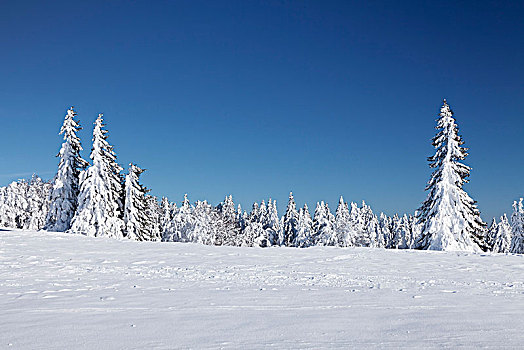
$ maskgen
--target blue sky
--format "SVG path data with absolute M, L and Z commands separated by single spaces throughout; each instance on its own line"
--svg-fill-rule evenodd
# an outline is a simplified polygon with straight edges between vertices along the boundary
M 0 142 L 0 185 L 35 172 L 50 179 L 57 167 L 56 154 L 62 141 L 57 134 L 67 108 L 74 104 L 84 129 L 80 134 L 87 159 L 91 145 L 92 124 L 100 111 L 105 114 L 110 139 L 123 166 L 132 161 L 148 169 L 142 179 L 155 195 L 165 195 L 178 203 L 187 191 L 191 200 L 206 199 L 216 205 L 228 193 L 245 207 L 270 196 L 277 200 L 283 212 L 290 189 L 294 192 L 298 204 L 327 200 L 334 210 L 340 194 L 350 201 L 366 200 L 378 213 L 413 212 L 426 197 L 424 187 L 431 173 L 425 158 L 433 153 L 430 143 L 442 98 L 447 98 L 455 113 L 460 131 L 471 153 L 465 162 L 474 168 L 466 189 L 477 202 L 485 220 L 511 210 L 511 202 L 524 194 L 522 134 L 524 130 L 524 3 L 511 1 L 408 1 L 398 2 L 306 1 L 218 1 L 4 2 L 0 5 L 0 112 L 2 136 Z

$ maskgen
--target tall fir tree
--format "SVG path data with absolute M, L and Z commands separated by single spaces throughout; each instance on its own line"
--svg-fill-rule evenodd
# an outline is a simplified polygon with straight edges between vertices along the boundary
M 458 133 L 458 127 L 453 116 L 453 112 L 445 99 L 436 123 L 438 132 L 433 139 L 433 145 L 436 150 L 435 155 L 428 158 L 431 168 L 435 169 L 426 187 L 429 192 L 428 196 L 420 209 L 420 221 L 423 225 L 422 234 L 418 245 L 420 249 L 439 250 L 477 251 L 481 248 L 485 250 L 484 233 L 486 225 L 481 218 L 475 202 L 462 188 L 470 174 L 470 167 L 462 163 L 468 154 L 466 148 L 462 146 L 464 142 Z
M 90 157 L 92 165 L 82 172 L 80 179 L 80 192 L 78 198 L 78 206 L 72 221 L 70 231 L 91 236 L 106 236 L 114 238 L 122 238 L 124 225 L 122 218 L 122 204 L 123 190 L 121 173 L 122 169 L 116 162 L 116 156 L 112 145 L 107 142 L 107 131 L 103 122 L 103 115 L 99 114 L 96 120 L 93 135 L 93 145 Z
M 77 115 L 72 106 L 67 112 L 62 126 L 59 135 L 63 135 L 63 142 L 60 150 L 57 156 L 60 158 L 57 174 L 55 175 L 52 188 L 49 194 L 49 210 L 46 217 L 45 229 L 51 231 L 65 232 L 70 228 L 72 219 L 76 211 L 79 189 L 79 180 L 81 171 L 89 164 L 80 155 L 82 148 L 80 140 L 76 133 L 81 130 L 79 122 L 75 118 Z
M 495 218 L 493 218 L 491 223 L 488 228 L 486 232 L 485 240 L 486 246 L 489 248 L 487 249 L 493 251 L 493 248 L 498 229 L 498 223 L 497 223 Z
M 511 219 L 511 225 L 512 237 L 510 251 L 513 253 L 524 253 L 524 217 L 523 198 L 520 198 L 519 202 L 514 201 L 513 206 L 513 213 Z
M 163 236 L 165 231 L 168 229 L 168 225 L 169 225 L 173 217 L 172 205 L 169 201 L 167 197 L 163 197 L 162 196 L 160 208 L 161 206 L 161 212 L 160 227 L 161 237 Z
M 283 234 L 283 245 L 288 246 L 292 246 L 296 239 L 297 234 L 298 214 L 295 201 L 292 192 L 290 192 L 289 197 L 288 203 L 284 217 Z
M 336 210 L 335 219 L 335 223 L 334 227 L 338 245 L 342 247 L 348 247 L 354 245 L 354 231 L 351 225 L 350 218 L 350 214 L 348 205 L 341 195 L 338 206 Z
M 147 214 L 148 204 L 146 200 L 146 195 L 148 191 L 145 187 L 140 184 L 139 179 L 144 170 L 132 163 L 130 163 L 128 173 L 125 178 L 125 188 L 124 213 L 123 218 L 125 226 L 125 233 L 126 237 L 132 240 L 144 241 L 151 240 L 152 237 L 151 226 L 149 222 L 149 217 Z

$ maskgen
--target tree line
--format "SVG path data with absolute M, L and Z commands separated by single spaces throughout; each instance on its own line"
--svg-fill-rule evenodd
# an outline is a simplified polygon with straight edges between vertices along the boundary
M 444 100 L 437 121 L 437 133 L 433 139 L 435 154 L 428 158 L 430 167 L 434 169 L 426 188 L 428 195 L 422 206 L 411 215 L 376 215 L 367 204 L 346 203 L 341 196 L 334 215 L 325 201 L 318 202 L 312 216 L 307 204 L 298 209 L 291 192 L 284 216 L 279 217 L 275 200 L 255 202 L 249 212 L 234 204 L 232 196 L 226 196 L 216 207 L 204 200 L 191 203 L 186 194 L 179 206 L 163 196 L 159 202 L 139 180 L 144 170 L 131 162 L 126 175 L 118 163 L 114 148 L 108 141 L 103 115 L 99 114 L 94 124 L 90 162 L 81 158 L 82 145 L 77 133 L 81 128 L 72 106 L 67 112 L 59 134 L 63 136 L 63 143 L 57 156 L 59 160 L 57 173 L 51 182 L 45 182 L 35 174 L 30 181 L 20 180 L 0 188 L 0 225 L 12 228 L 76 233 L 97 237 L 101 236 L 142 241 L 191 242 L 211 245 L 254 246 L 262 247 L 283 246 L 304 248 L 312 246 L 373 247 L 396 249 L 418 249 L 507 252 L 524 253 L 524 212 L 522 200 L 514 203 L 511 219 L 504 215 L 488 227 L 482 220 L 476 202 L 462 189 L 470 174 L 470 168 L 462 162 L 468 154 L 449 104 Z

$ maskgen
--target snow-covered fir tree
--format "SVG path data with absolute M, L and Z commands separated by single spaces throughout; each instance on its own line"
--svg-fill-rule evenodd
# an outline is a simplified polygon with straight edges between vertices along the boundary
M 215 219 L 217 216 L 215 213 L 215 209 L 206 201 L 197 201 L 194 208 L 193 213 L 193 223 L 194 221 L 193 231 L 190 236 L 192 242 L 210 245 L 214 244 L 214 239 L 216 232 L 217 223 Z
M 305 248 L 314 245 L 313 234 L 313 223 L 307 204 L 304 204 L 304 207 L 299 210 L 298 215 L 297 235 L 293 246 L 301 248 Z
M 170 203 L 167 197 L 162 197 L 161 203 L 160 208 L 161 206 L 161 210 L 160 229 L 161 235 L 162 237 L 164 233 L 168 228 L 169 224 L 170 224 L 173 217 L 173 208 L 172 203 Z
M 222 245 L 239 246 L 241 238 L 240 235 L 240 225 L 237 219 L 237 214 L 233 200 L 231 195 L 225 197 L 225 200 L 217 206 L 217 210 L 219 223 L 216 234 L 215 239 L 215 245 Z
M 512 233 L 511 226 L 505 213 L 500 219 L 500 222 L 496 226 L 496 230 L 492 242 L 491 250 L 496 253 L 509 253 L 511 248 L 512 237 Z
M 67 112 L 62 126 L 59 135 L 63 135 L 63 142 L 60 150 L 57 156 L 60 158 L 57 174 L 54 177 L 52 190 L 49 195 L 49 210 L 47 214 L 45 228 L 46 230 L 64 232 L 70 228 L 72 219 L 76 211 L 79 189 L 79 182 L 80 172 L 89 164 L 80 155 L 82 148 L 80 140 L 76 133 L 81 129 L 78 121 L 74 119 L 77 115 L 72 106 Z
M 342 247 L 349 247 L 354 245 L 355 241 L 354 232 L 350 219 L 350 214 L 348 205 L 341 195 L 339 202 L 336 212 L 335 217 L 335 224 L 334 226 L 335 234 L 337 237 L 337 244 Z
M 384 246 L 389 249 L 398 248 L 398 244 L 401 239 L 398 232 L 395 231 L 395 225 L 400 219 L 396 213 L 392 218 L 383 213 L 381 213 L 379 217 L 379 229 L 383 238 L 384 242 Z
M 272 200 L 270 197 L 266 209 L 263 213 L 262 222 L 265 233 L 264 235 L 267 239 L 267 246 L 273 246 L 282 244 L 282 239 L 283 235 L 282 231 L 282 227 L 278 213 L 276 200 Z
M 393 229 L 394 235 L 393 246 L 390 248 L 399 249 L 412 249 L 413 239 L 412 224 L 408 216 L 404 214 L 401 218 L 396 214 L 393 219 Z
M 28 182 L 24 178 L 10 184 L 6 187 L 4 203 L 2 212 L 3 226 L 13 228 L 23 228 L 27 225 L 29 204 L 27 199 L 27 195 L 29 187 Z
M 334 224 L 335 220 L 329 209 L 328 205 L 322 201 L 317 204 L 314 214 L 313 223 L 314 241 L 315 245 L 324 246 L 333 246 L 337 245 L 338 241 L 334 229 Z
M 103 115 L 99 114 L 96 120 L 93 135 L 93 145 L 90 157 L 92 165 L 82 172 L 80 178 L 80 190 L 77 209 L 71 224 L 71 232 L 80 233 L 90 236 L 105 236 L 115 238 L 123 238 L 124 224 L 122 217 L 122 204 L 123 190 L 121 173 L 122 169 L 116 162 L 116 156 L 112 146 L 107 141 L 107 131 L 103 122 Z
M 159 204 L 157 197 L 147 194 L 145 199 L 146 205 L 145 212 L 146 210 L 147 224 L 149 227 L 149 232 L 150 236 L 148 240 L 157 241 L 161 240 L 162 234 L 162 228 L 161 224 L 162 216 L 162 210 Z
M 488 248 L 488 250 L 492 251 L 495 239 L 497 233 L 498 225 L 495 218 L 493 218 L 491 223 L 488 228 L 486 232 L 485 241 L 486 245 Z
M 49 210 L 49 203 L 48 199 L 51 188 L 51 184 L 43 181 L 40 177 L 33 173 L 27 193 L 28 198 L 27 203 L 28 217 L 28 221 L 24 228 L 31 230 L 38 230 L 44 228 L 46 222 L 46 218 Z
M 514 201 L 513 206 L 513 213 L 511 219 L 511 225 L 512 237 L 510 251 L 513 253 L 524 253 L 524 217 L 523 198 L 520 198 L 519 202 Z
M 289 197 L 288 203 L 284 217 L 283 234 L 283 245 L 288 246 L 292 246 L 296 239 L 297 234 L 298 214 L 295 201 L 292 192 L 290 192 Z
M 240 240 L 240 246 L 253 247 L 253 246 L 262 247 L 267 247 L 268 245 L 267 240 L 266 233 L 261 223 L 256 221 L 248 222 L 244 230 Z
M 366 247 L 385 247 L 384 237 L 381 232 L 378 219 L 369 206 L 363 201 L 360 209 L 355 203 L 351 203 L 350 220 L 355 232 L 355 246 Z
M 45 221 L 49 206 L 48 198 L 51 185 L 43 180 L 34 173 L 30 181 L 22 179 L 13 182 L 7 186 L 0 188 L 0 226 L 12 228 L 35 230 L 39 230 L 44 227 Z
M 163 234 L 162 241 L 180 242 L 192 242 L 194 238 L 193 236 L 194 226 L 193 207 L 190 202 L 187 195 L 185 193 L 183 202 L 179 208 L 174 208 L 173 213 L 173 218 L 169 224 Z
M 426 187 L 429 192 L 428 196 L 420 209 L 420 222 L 424 225 L 419 245 L 420 249 L 439 250 L 477 251 L 485 247 L 484 236 L 485 224 L 481 219 L 475 202 L 462 188 L 470 173 L 470 168 L 462 163 L 468 154 L 466 148 L 462 146 L 464 142 L 458 133 L 458 128 L 448 103 L 444 100 L 437 123 L 438 132 L 433 139 L 433 145 L 436 150 L 435 155 L 428 158 L 431 168 L 435 169 Z
M 351 202 L 350 207 L 350 225 L 354 231 L 353 245 L 359 247 L 367 247 L 371 246 L 371 238 L 369 234 L 365 228 L 365 224 L 361 215 L 360 210 L 355 202 Z
M 149 223 L 150 218 L 147 214 L 148 203 L 146 201 L 146 195 L 148 191 L 139 181 L 140 176 L 144 170 L 132 163 L 130 163 L 128 173 L 125 178 L 124 220 L 125 230 L 125 236 L 132 240 L 144 241 L 152 239 L 152 235 L 150 221 Z

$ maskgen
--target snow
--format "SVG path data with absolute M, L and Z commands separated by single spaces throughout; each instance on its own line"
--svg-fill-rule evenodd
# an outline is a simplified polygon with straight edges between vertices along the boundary
M 524 340 L 524 282 L 524 256 L 518 255 L 355 248 L 315 247 L 304 249 L 279 247 L 269 248 L 221 247 L 179 243 L 141 242 L 56 233 L 2 230 L 0 236 L 0 348 L 19 349 L 88 349 L 111 348 L 127 349 L 220 348 L 279 348 L 324 349 L 356 347 L 365 348 L 436 348 L 521 347 Z

